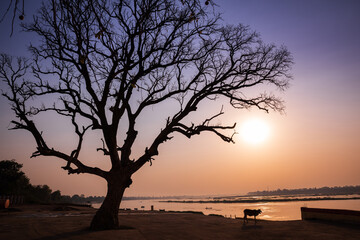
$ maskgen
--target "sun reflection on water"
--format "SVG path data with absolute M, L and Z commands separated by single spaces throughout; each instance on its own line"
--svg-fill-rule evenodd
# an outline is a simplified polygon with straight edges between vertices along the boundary
M 243 218 L 243 209 L 261 209 L 262 213 L 256 218 L 259 219 L 279 221 L 288 220 L 301 220 L 301 215 L 300 208 L 305 206 L 309 207 L 320 208 L 345 209 L 354 210 L 360 210 L 360 199 L 348 200 L 332 200 L 310 201 L 299 201 L 277 202 L 247 203 L 195 203 L 161 202 L 154 200 L 126 200 L 121 203 L 121 208 L 128 208 L 133 209 L 135 208 L 143 210 L 150 210 L 153 205 L 155 210 L 163 209 L 167 211 L 195 211 L 202 212 L 206 215 L 215 214 L 233 218 Z M 101 204 L 93 204 L 93 207 L 98 208 Z M 140 207 L 144 205 L 144 209 Z

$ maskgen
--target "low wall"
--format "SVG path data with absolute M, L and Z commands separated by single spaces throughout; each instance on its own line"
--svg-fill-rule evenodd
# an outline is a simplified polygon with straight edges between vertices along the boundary
M 313 208 L 301 207 L 301 214 L 302 220 L 323 220 L 328 221 L 345 223 L 356 224 L 360 225 L 360 211 L 350 210 L 331 209 Z

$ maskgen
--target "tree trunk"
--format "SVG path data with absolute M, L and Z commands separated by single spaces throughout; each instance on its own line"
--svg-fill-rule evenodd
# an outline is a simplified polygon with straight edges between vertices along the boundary
M 108 189 L 107 194 L 101 206 L 97 212 L 92 220 L 90 227 L 91 230 L 100 230 L 117 229 L 119 226 L 118 215 L 120 203 L 122 199 L 124 191 L 130 185 L 126 181 L 122 181 L 117 179 L 116 180 L 108 181 Z

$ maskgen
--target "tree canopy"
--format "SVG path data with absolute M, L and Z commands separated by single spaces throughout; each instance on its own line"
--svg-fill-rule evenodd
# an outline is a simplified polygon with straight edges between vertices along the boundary
M 2 160 L 4 161 L 0 161 L 0 195 L 12 195 L 21 194 L 23 195 L 28 189 L 29 183 L 29 179 L 25 176 L 24 172 L 21 171 L 22 166 L 23 165 L 18 163 L 13 160 Z
M 7 196 L 22 196 L 25 202 L 32 203 L 45 203 L 51 200 L 59 200 L 57 199 L 51 199 L 52 191 L 48 185 L 35 185 L 30 184 L 30 180 L 21 169 L 23 165 L 18 163 L 14 160 L 2 160 L 0 163 L 0 196 L 4 197 Z M 60 194 L 61 197 L 60 191 L 56 191 L 59 193 L 53 192 L 57 195 Z
M 234 142 L 233 137 L 235 125 L 214 124 L 214 120 L 224 115 L 223 109 L 199 122 L 189 124 L 188 120 L 202 102 L 226 101 L 235 109 L 246 109 L 254 107 L 267 112 L 271 110 L 284 111 L 283 101 L 271 93 L 261 92 L 254 96 L 249 89 L 267 85 L 272 86 L 279 90 L 285 90 L 291 77 L 289 73 L 292 63 L 291 53 L 285 48 L 263 43 L 258 34 L 245 25 L 224 25 L 212 1 L 186 0 L 179 1 L 161 0 L 126 0 L 112 1 L 98 0 L 84 1 L 45 1 L 32 24 L 24 25 L 24 30 L 38 34 L 41 41 L 30 45 L 33 60 L 18 58 L 15 64 L 12 57 L 2 54 L 0 60 L 0 78 L 8 84 L 9 90 L 3 93 L 11 104 L 17 119 L 12 121 L 14 129 L 23 129 L 30 132 L 36 141 L 37 149 L 31 156 L 53 156 L 65 160 L 64 168 L 69 174 L 89 173 L 105 178 L 108 183 L 108 194 L 92 225 L 96 229 L 106 217 L 115 219 L 113 210 L 119 206 L 124 190 L 132 183 L 131 176 L 156 155 L 161 144 L 180 134 L 189 138 L 204 132 L 213 133 L 225 142 Z M 41 129 L 32 118 L 50 110 L 69 119 L 79 140 L 71 152 L 63 152 L 56 146 L 50 146 Z M 134 144 L 138 139 L 138 123 L 146 109 L 173 100 L 177 103 L 152 141 L 138 157 L 134 158 L 132 152 Z M 83 142 L 89 131 L 100 131 L 103 137 L 101 146 L 97 150 L 110 157 L 111 167 L 109 171 L 86 165 L 80 154 L 83 149 Z M 119 128 L 125 128 L 124 134 L 120 133 Z M 47 102 L 36 101 L 45 97 Z M 116 219 L 110 227 L 118 225 Z

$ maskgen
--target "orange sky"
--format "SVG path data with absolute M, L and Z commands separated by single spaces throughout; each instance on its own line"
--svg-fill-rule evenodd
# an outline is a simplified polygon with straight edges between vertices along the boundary
M 228 144 L 213 135 L 205 134 L 188 139 L 179 135 L 160 147 L 160 153 L 151 167 L 147 165 L 134 175 L 132 187 L 126 191 L 126 196 L 236 194 L 268 189 L 355 185 L 360 185 L 360 30 L 358 26 L 360 19 L 360 3 L 356 1 L 301 1 L 301 4 L 293 1 L 266 1 L 247 2 L 241 1 L 221 1 L 220 8 L 226 22 L 249 24 L 254 29 L 260 32 L 264 41 L 286 45 L 294 55 L 295 63 L 292 71 L 294 78 L 288 91 L 279 94 L 286 102 L 286 115 L 275 113 L 266 114 L 255 109 L 238 111 L 225 104 L 225 114 L 221 121 L 230 124 L 237 122 L 237 131 L 241 131 L 241 125 L 248 120 L 255 118 L 260 119 L 268 125 L 270 131 L 267 139 L 258 144 L 250 144 L 237 135 L 235 144 Z M 105 181 L 97 177 L 88 175 L 69 175 L 59 167 L 65 165 L 61 160 L 42 157 L 32 159 L 28 158 L 34 150 L 34 142 L 28 133 L 17 131 L 8 131 L 9 123 L 13 116 L 4 98 L 0 98 L 0 159 L 15 159 L 24 165 L 23 170 L 30 179 L 32 184 L 47 184 L 54 190 L 59 189 L 64 194 L 104 195 L 106 191 Z M 166 112 L 159 107 L 149 111 L 139 124 L 139 131 L 143 130 L 143 137 L 141 143 L 137 144 L 133 152 L 142 151 L 165 121 L 165 117 L 158 117 L 160 112 Z M 17 32 L 10 39 L 7 33 L 10 29 L 1 22 L 0 51 L 17 55 L 26 52 L 26 34 Z M 72 133 L 65 133 L 66 125 L 49 116 L 45 119 L 39 120 L 44 129 L 52 129 L 50 123 L 56 123 L 57 128 L 49 132 L 45 131 L 53 142 L 65 149 L 74 149 L 71 145 Z M 81 156 L 90 165 L 109 168 L 108 162 L 96 149 L 101 144 L 100 137 L 94 134 L 93 141 L 87 141 L 85 146 L 90 149 Z M 219 111 L 223 103 L 218 102 L 204 108 L 195 115 L 207 117 Z M 0 10 L 6 4 L 2 2 Z

